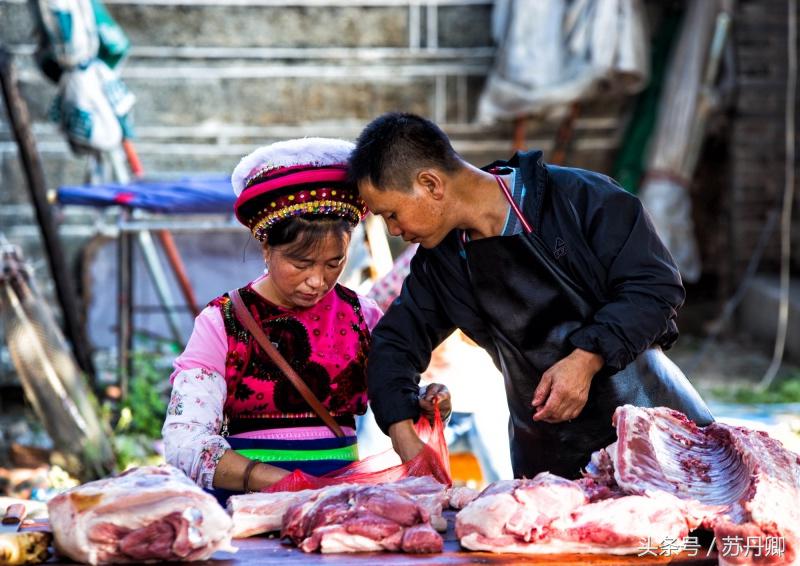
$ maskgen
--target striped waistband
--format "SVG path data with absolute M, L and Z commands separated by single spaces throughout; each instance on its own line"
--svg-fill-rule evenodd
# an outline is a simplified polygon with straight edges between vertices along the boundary
M 354 428 L 344 428 L 346 436 L 340 438 L 336 437 L 325 427 L 297 427 L 285 429 L 269 429 L 231 436 L 227 438 L 232 449 L 250 459 L 266 462 L 292 462 L 333 460 L 342 461 L 358 461 L 357 439 Z
M 301 427 L 269 428 L 271 429 L 249 431 L 233 435 L 228 438 L 288 441 L 318 440 L 336 438 L 329 428 L 325 426 L 304 426 Z M 343 426 L 342 430 L 347 437 L 355 437 L 356 431 L 351 427 Z
M 290 450 L 268 449 L 236 449 L 236 452 L 252 460 L 257 460 L 263 462 L 287 462 L 333 460 L 354 461 L 358 461 L 358 448 L 356 443 L 352 445 L 340 448 L 321 450 Z

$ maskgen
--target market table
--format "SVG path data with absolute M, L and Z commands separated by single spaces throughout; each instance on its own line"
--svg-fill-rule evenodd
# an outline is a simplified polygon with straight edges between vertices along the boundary
M 213 556 L 213 566 L 282 564 L 312 565 L 329 564 L 337 566 L 377 564 L 388 566 L 411 565 L 509 564 L 583 566 L 607 566 L 616 565 L 647 566 L 657 564 L 678 564 L 682 566 L 705 566 L 718 564 L 716 551 L 707 556 L 707 548 L 700 549 L 694 558 L 687 554 L 653 557 L 577 554 L 541 555 L 501 554 L 468 551 L 460 547 L 454 532 L 455 511 L 446 511 L 444 515 L 448 522 L 448 530 L 445 536 L 444 552 L 439 554 L 372 553 L 332 554 L 305 553 L 273 536 L 257 536 L 244 539 L 234 539 L 233 544 L 240 549 L 234 554 L 219 552 Z
M 667 556 L 630 556 L 575 554 L 541 555 L 501 554 L 468 551 L 460 546 L 454 533 L 455 511 L 444 511 L 448 524 L 448 530 L 444 535 L 444 552 L 435 554 L 411 554 L 382 552 L 329 554 L 305 553 L 293 546 L 280 540 L 275 534 L 257 536 L 241 539 L 234 539 L 233 545 L 239 549 L 236 553 L 216 552 L 210 561 L 183 564 L 206 564 L 212 566 L 255 566 L 281 564 L 292 565 L 332 565 L 336 566 L 381 564 L 388 566 L 418 565 L 507 564 L 581 566 L 645 566 L 671 564 L 683 566 L 710 566 L 718 564 L 717 551 L 708 554 L 708 546 L 699 550 L 695 556 L 684 553 Z M 48 566 L 69 566 L 75 564 L 52 557 L 47 561 Z

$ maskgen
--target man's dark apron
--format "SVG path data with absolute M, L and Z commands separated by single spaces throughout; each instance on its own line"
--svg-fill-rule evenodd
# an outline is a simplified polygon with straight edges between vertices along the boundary
M 509 429 L 513 469 L 516 477 L 531 477 L 540 472 L 547 471 L 569 478 L 577 477 L 593 452 L 615 441 L 616 434 L 611 421 L 616 407 L 626 404 L 649 407 L 664 406 L 680 411 L 702 426 L 714 419 L 702 399 L 677 366 L 672 363 L 657 346 L 648 349 L 621 371 L 602 370 L 593 377 L 587 404 L 579 416 L 571 421 L 553 424 L 533 420 L 532 397 L 543 373 L 573 350 L 568 339 L 570 334 L 590 320 L 596 308 L 583 298 L 578 288 L 555 262 L 549 250 L 537 234 L 526 230 L 522 235 L 493 237 L 467 242 L 465 248 L 473 292 L 492 335 L 504 378 L 510 412 Z M 501 183 L 513 208 L 526 228 L 527 223 Z

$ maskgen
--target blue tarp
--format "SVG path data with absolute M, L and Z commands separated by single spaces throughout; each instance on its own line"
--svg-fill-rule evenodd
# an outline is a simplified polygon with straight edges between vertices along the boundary
M 123 206 L 161 213 L 213 213 L 232 214 L 235 200 L 229 177 L 225 175 L 206 175 L 202 176 L 183 177 L 169 180 L 137 180 L 127 184 L 108 183 L 97 185 L 62 186 L 57 190 L 58 202 L 62 204 L 104 207 L 111 206 Z

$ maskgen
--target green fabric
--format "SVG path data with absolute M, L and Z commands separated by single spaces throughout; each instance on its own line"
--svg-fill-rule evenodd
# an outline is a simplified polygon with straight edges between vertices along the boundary
M 130 42 L 123 30 L 111 16 L 100 0 L 92 0 L 93 7 L 99 40 L 99 47 L 98 58 L 105 62 L 113 70 L 130 48 Z
M 651 59 L 651 78 L 648 85 L 637 98 L 632 117 L 626 131 L 614 165 L 613 176 L 629 193 L 636 194 L 644 172 L 648 142 L 653 132 L 658 112 L 658 105 L 668 65 L 669 55 L 678 33 L 683 12 L 680 8 L 671 7 L 667 9 L 652 46 Z
M 306 461 L 331 460 L 343 460 L 354 461 L 358 460 L 358 452 L 357 443 L 353 445 L 334 449 L 312 450 L 291 450 L 269 449 L 240 449 L 235 451 L 250 459 L 265 462 Z

